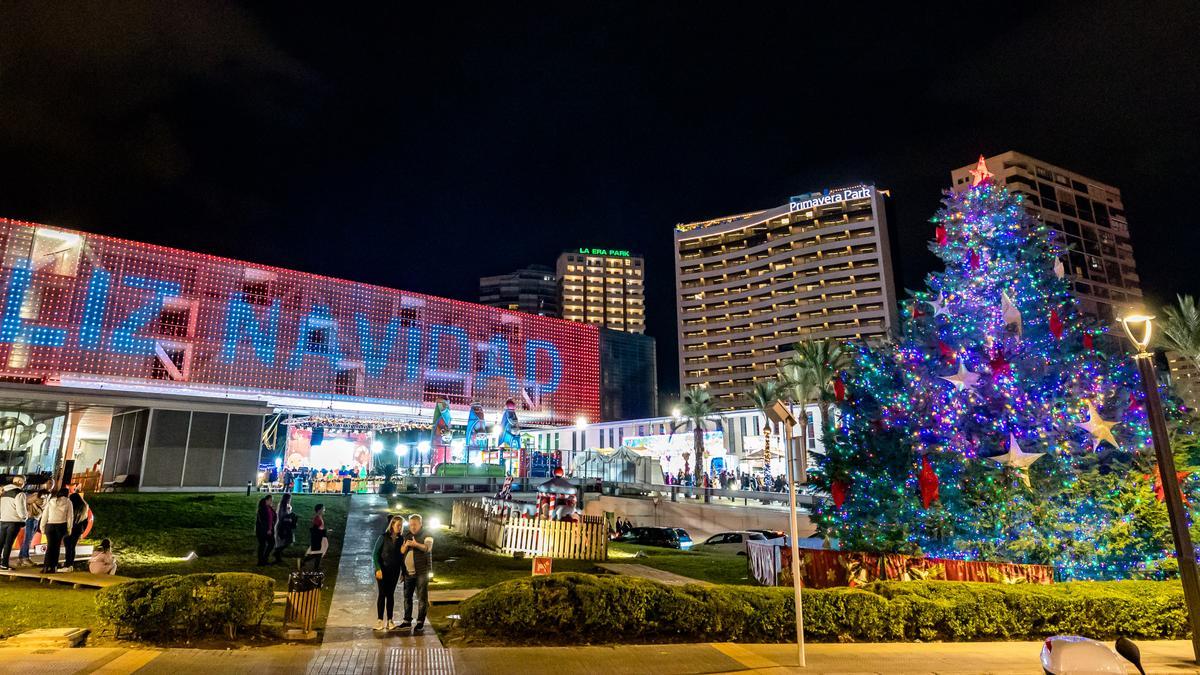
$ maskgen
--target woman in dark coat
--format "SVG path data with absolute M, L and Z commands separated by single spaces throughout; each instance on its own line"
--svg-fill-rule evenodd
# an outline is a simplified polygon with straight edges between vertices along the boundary
M 257 540 L 258 566 L 266 566 L 269 562 L 269 557 L 275 545 L 275 539 L 276 513 L 273 502 L 273 495 L 269 494 L 259 500 L 256 517 L 255 530 Z
M 294 536 L 298 518 L 292 509 L 291 502 L 292 494 L 285 493 L 282 497 L 277 513 L 275 535 L 274 562 L 282 563 L 282 554 L 287 547 L 293 544 L 295 540 Z
M 372 559 L 378 586 L 377 609 L 377 622 L 374 630 L 393 630 L 394 595 L 396 587 L 403 574 L 403 556 L 402 549 L 404 520 L 394 516 L 389 522 L 386 531 L 377 538 L 373 548 Z
M 73 508 L 74 521 L 70 533 L 64 538 L 65 554 L 65 561 L 64 566 L 74 568 L 78 543 L 83 534 L 90 516 L 89 505 L 78 491 L 68 495 Z

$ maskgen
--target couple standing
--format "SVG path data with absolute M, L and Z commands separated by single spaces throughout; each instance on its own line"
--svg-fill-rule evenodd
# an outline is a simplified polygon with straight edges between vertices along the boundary
M 432 570 L 432 557 L 433 537 L 423 529 L 423 518 L 418 514 L 412 514 L 407 519 L 392 516 L 385 531 L 375 542 L 372 557 L 378 588 L 376 631 L 412 628 L 414 634 L 423 631 L 428 605 L 428 585 Z M 396 584 L 403 581 L 404 605 L 404 620 L 398 625 L 393 623 Z M 412 622 L 414 594 L 419 602 L 419 609 L 415 626 Z

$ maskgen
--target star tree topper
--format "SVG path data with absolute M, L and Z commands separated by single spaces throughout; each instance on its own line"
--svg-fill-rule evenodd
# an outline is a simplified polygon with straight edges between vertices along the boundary
M 1119 422 L 1103 420 L 1093 402 L 1087 401 L 1088 422 L 1077 423 L 1078 426 L 1086 430 L 1092 438 L 1092 448 L 1094 452 L 1102 442 L 1108 441 L 1114 448 L 1120 448 L 1111 430 Z
M 966 388 L 972 388 L 976 387 L 980 378 L 980 375 L 967 370 L 964 364 L 960 362 L 958 372 L 949 376 L 940 376 L 940 378 L 953 384 L 956 390 L 961 392 Z
M 1014 435 L 1010 433 L 1010 441 L 1008 453 L 984 458 L 1017 471 L 1026 487 L 1031 487 L 1027 468 L 1046 453 L 1026 453 L 1021 450 Z
M 972 177 L 972 187 L 976 187 L 994 176 L 988 169 L 984 156 L 981 154 L 979 158 L 975 169 L 968 171 Z

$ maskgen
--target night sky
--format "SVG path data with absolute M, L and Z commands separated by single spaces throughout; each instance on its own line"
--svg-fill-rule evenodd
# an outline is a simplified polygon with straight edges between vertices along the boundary
M 581 246 L 629 249 L 646 255 L 649 333 L 658 338 L 661 390 L 677 390 L 671 232 L 675 223 L 779 205 L 791 195 L 865 180 L 893 190 L 905 287 L 916 288 L 935 260 L 926 251 L 930 217 L 953 168 L 1011 148 L 1121 188 L 1144 288 L 1154 305 L 1178 292 L 1200 293 L 1195 186 L 1200 175 L 1200 50 L 1194 46 L 1200 3 L 1180 2 L 1083 3 L 956 2 L 914 13 L 895 3 L 881 12 L 858 3 L 790 3 L 744 11 L 745 3 L 565 3 L 517 9 L 506 3 L 444 8 L 399 3 L 367 13 L 338 6 L 323 14 L 286 2 L 258 8 L 196 3 L 127 2 L 84 5 L 6 2 L 0 10 L 0 215 L 140 240 L 433 294 L 476 300 L 478 277 L 554 260 L 560 251 Z

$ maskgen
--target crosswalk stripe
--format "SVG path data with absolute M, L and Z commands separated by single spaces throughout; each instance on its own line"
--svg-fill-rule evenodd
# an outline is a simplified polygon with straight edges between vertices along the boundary
M 754 653 L 742 646 L 734 643 L 710 643 L 712 647 L 738 662 L 749 668 L 775 668 L 782 665 L 766 657 Z
M 127 675 L 133 673 L 149 663 L 163 652 L 156 650 L 142 650 L 129 650 L 95 670 L 94 673 L 109 675 Z

